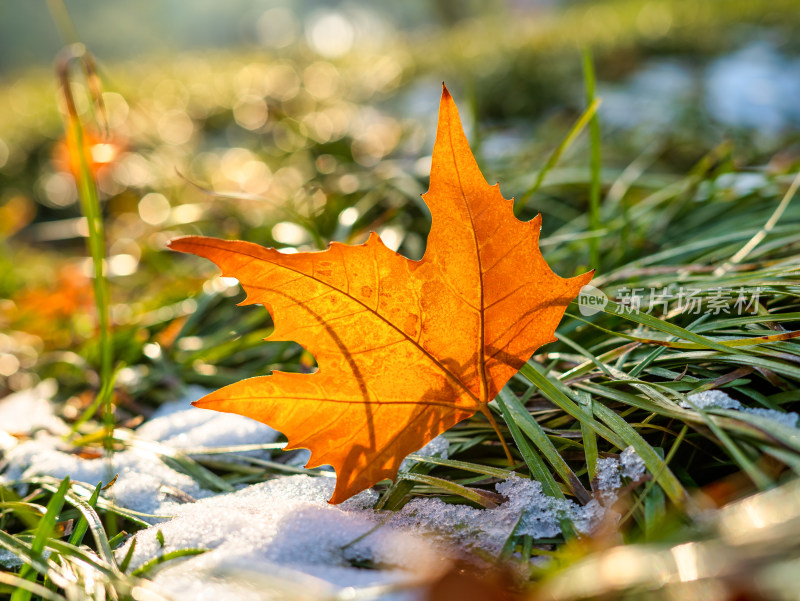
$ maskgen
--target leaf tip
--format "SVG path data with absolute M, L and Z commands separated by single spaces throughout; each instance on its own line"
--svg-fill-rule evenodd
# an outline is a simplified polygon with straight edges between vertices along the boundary
M 364 486 L 360 487 L 352 484 L 348 485 L 344 484 L 340 486 L 338 472 L 337 474 L 337 483 L 331 496 L 327 503 L 331 505 L 337 505 L 342 503 L 353 497 L 357 494 L 370 487 L 368 486 Z
M 341 492 L 338 483 L 335 488 L 333 493 L 328 501 L 328 504 L 333 505 L 337 505 L 354 495 L 350 494 Z
M 574 282 L 578 285 L 579 289 L 584 286 L 589 284 L 593 278 L 596 270 L 592 269 L 584 273 L 573 277 L 568 279 Z
M 191 405 L 197 408 L 204 409 L 212 409 L 211 404 L 212 406 L 212 401 L 206 398 L 207 397 L 203 397 L 190 403 Z M 210 395 L 205 395 L 208 396 Z
M 171 250 L 181 252 L 186 252 L 185 250 L 189 241 L 196 237 L 192 236 L 180 236 L 170 240 L 166 243 L 166 247 Z

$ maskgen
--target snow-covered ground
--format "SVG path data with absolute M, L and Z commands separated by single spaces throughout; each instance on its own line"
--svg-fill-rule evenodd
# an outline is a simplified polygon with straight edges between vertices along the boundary
M 153 417 L 128 436 L 131 446 L 109 458 L 90 459 L 74 454 L 61 437 L 68 428 L 54 413 L 49 400 L 54 386 L 46 383 L 31 391 L 14 394 L 0 401 L 0 450 L 5 458 L 0 481 L 11 482 L 42 475 L 69 478 L 92 486 L 117 479 L 103 494 L 114 504 L 143 514 L 142 519 L 150 524 L 116 551 L 123 558 L 135 539 L 131 570 L 165 553 L 182 549 L 206 549 L 205 553 L 167 562 L 153 576 L 160 590 L 176 601 L 209 599 L 219 601 L 269 598 L 268 591 L 283 590 L 290 595 L 317 598 L 337 594 L 398 599 L 416 599 L 419 584 L 439 575 L 453 559 L 477 550 L 497 556 L 512 531 L 543 539 L 560 533 L 560 519 L 567 517 L 584 533 L 616 514 L 610 508 L 621 486 L 644 475 L 644 462 L 629 448 L 619 456 L 598 461 L 598 498 L 585 506 L 544 496 L 540 483 L 514 475 L 495 486 L 507 500 L 491 510 L 448 504 L 436 498 L 416 498 L 396 512 L 374 511 L 378 494 L 370 489 L 337 506 L 327 504 L 335 482 L 332 471 L 318 476 L 287 475 L 220 494 L 159 458 L 182 450 L 193 455 L 213 448 L 260 444 L 263 448 L 249 452 L 266 459 L 279 433 L 248 418 L 194 408 L 189 404 L 206 391 L 191 388 L 184 398 L 163 406 Z M 440 436 L 419 453 L 446 457 L 448 442 Z

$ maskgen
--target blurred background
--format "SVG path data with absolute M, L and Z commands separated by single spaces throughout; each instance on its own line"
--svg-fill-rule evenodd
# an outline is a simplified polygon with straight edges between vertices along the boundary
M 359 244 L 374 229 L 387 245 L 415 259 L 423 254 L 429 221 L 423 204 L 442 80 L 456 98 L 476 154 L 489 182 L 502 181 L 505 196 L 526 197 L 548 156 L 563 141 L 588 104 L 580 53 L 589 48 L 597 71 L 604 189 L 612 191 L 621 174 L 636 173 L 636 185 L 625 187 L 626 202 L 674 182 L 710 153 L 729 168 L 754 167 L 734 178 L 712 180 L 718 190 L 751 190 L 770 185 L 767 174 L 785 172 L 797 159 L 800 110 L 800 1 L 613 0 L 606 2 L 535 0 L 363 2 L 250 0 L 142 0 L 134 3 L 82 1 L 0 3 L 0 393 L 29 387 L 48 375 L 59 378 L 63 398 L 78 412 L 86 403 L 86 377 L 97 363 L 90 262 L 86 249 L 87 230 L 64 140 L 63 109 L 52 64 L 63 45 L 81 40 L 97 60 L 108 132 L 98 125 L 85 78 L 73 77 L 72 89 L 86 125 L 105 219 L 116 361 L 120 362 L 120 409 L 135 412 L 186 382 L 219 385 L 278 366 L 308 370 L 314 363 L 292 344 L 271 351 L 258 343 L 271 323 L 262 308 L 235 309 L 226 297 L 240 292 L 211 265 L 165 251 L 166 240 L 189 233 L 244 239 L 288 250 L 324 249 L 331 239 Z M 568 277 L 590 266 L 584 235 L 573 234 L 586 224 L 589 147 L 586 134 L 576 139 L 527 204 L 523 217 L 544 213 L 543 251 L 557 272 Z M 605 239 L 599 271 L 660 250 L 661 240 L 632 234 L 623 245 L 614 235 Z

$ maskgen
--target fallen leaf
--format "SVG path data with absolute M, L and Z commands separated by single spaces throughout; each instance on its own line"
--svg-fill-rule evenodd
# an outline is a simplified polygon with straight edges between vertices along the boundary
M 312 452 L 309 467 L 330 464 L 338 475 L 331 503 L 338 503 L 386 478 L 394 478 L 404 457 L 454 425 L 480 411 L 493 421 L 486 405 L 541 345 L 554 340 L 554 331 L 569 303 L 592 277 L 592 272 L 566 280 L 549 269 L 538 248 L 541 217 L 522 223 L 512 214 L 513 201 L 502 198 L 498 185 L 487 185 L 467 143 L 454 101 L 444 87 L 433 155 L 429 190 L 423 197 L 433 217 L 425 255 L 420 261 L 412 261 L 387 248 L 374 232 L 363 245 L 351 246 L 333 242 L 326 251 L 286 254 L 248 242 L 191 236 L 171 241 L 170 248 L 210 259 L 220 267 L 224 276 L 237 278 L 248 294 L 243 304 L 263 304 L 274 318 L 275 329 L 269 340 L 298 342 L 314 355 L 320 368 L 313 375 L 277 372 L 231 384 L 196 401 L 195 406 L 248 416 L 278 429 L 288 437 L 288 449 L 307 448 Z

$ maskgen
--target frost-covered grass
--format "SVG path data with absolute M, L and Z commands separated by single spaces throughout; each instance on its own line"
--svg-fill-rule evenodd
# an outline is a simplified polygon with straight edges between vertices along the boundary
M 506 44 L 480 50 L 495 69 L 473 70 L 475 48 L 458 41 L 496 23 L 466 23 L 425 51 L 402 45 L 377 61 L 365 54 L 330 62 L 294 50 L 269 63 L 257 56 L 177 57 L 175 62 L 118 67 L 107 107 L 122 155 L 97 173 L 106 218 L 114 346 L 116 427 L 110 438 L 93 410 L 102 372 L 76 203 L 50 148 L 59 128 L 50 85 L 22 79 L 0 97 L 0 136 L 10 148 L 0 201 L 1 262 L 0 369 L 4 389 L 19 391 L 0 399 L 0 594 L 46 599 L 119 597 L 123 599 L 414 598 L 456 564 L 480 575 L 500 563 L 510 567 L 510 582 L 559 600 L 648 593 L 653 598 L 726 598 L 740 593 L 791 599 L 798 558 L 800 435 L 797 424 L 800 379 L 798 253 L 800 206 L 792 191 L 797 166 L 788 140 L 734 132 L 750 144 L 719 144 L 719 130 L 677 121 L 654 142 L 648 126 L 615 132 L 601 120 L 603 170 L 588 169 L 598 138 L 570 129 L 579 115 L 565 112 L 545 123 L 514 125 L 503 110 L 516 96 L 524 113 L 548 98 L 533 77 L 498 86 L 491 75 L 532 64 L 529 53 L 561 47 L 569 23 L 559 19 L 542 37 L 506 36 Z M 282 435 L 247 419 L 188 407 L 203 391 L 273 369 L 311 372 L 314 360 L 295 345 L 262 342 L 272 323 L 260 307 L 235 307 L 240 291 L 207 266 L 163 252 L 164 240 L 184 232 L 216 235 L 305 250 L 324 247 L 332 239 L 358 244 L 371 229 L 408 256 L 420 257 L 429 223 L 417 196 L 424 188 L 439 82 L 424 79 L 446 54 L 476 72 L 473 141 L 486 176 L 525 203 L 521 219 L 543 213 L 542 251 L 558 273 L 565 276 L 596 268 L 594 285 L 612 300 L 593 315 L 572 304 L 558 331 L 558 341 L 541 348 L 491 405 L 516 461 L 509 467 L 492 427 L 479 415 L 459 425 L 407 460 L 397 482 L 384 482 L 340 507 L 325 504 L 335 475 L 327 469 L 307 470 L 303 452 L 284 453 Z M 643 2 L 616 2 L 599 11 L 590 35 L 605 40 L 604 18 L 619 10 L 639 41 Z M 727 26 L 715 3 L 682 32 Z M 730 20 L 757 10 L 755 2 L 731 2 Z M 662 5 L 676 24 L 685 17 L 678 0 Z M 467 101 L 467 78 L 447 84 Z M 682 290 L 702 305 L 697 313 L 686 307 Z M 179 126 L 188 118 L 193 129 L 183 143 Z M 592 190 L 599 191 L 597 211 L 588 216 Z M 254 125 L 262 108 L 270 118 L 263 127 Z M 578 54 L 569 49 L 567 62 L 574 73 Z M 521 21 L 515 31 L 532 33 L 537 28 Z M 36 189 L 37 199 L 11 191 Z

